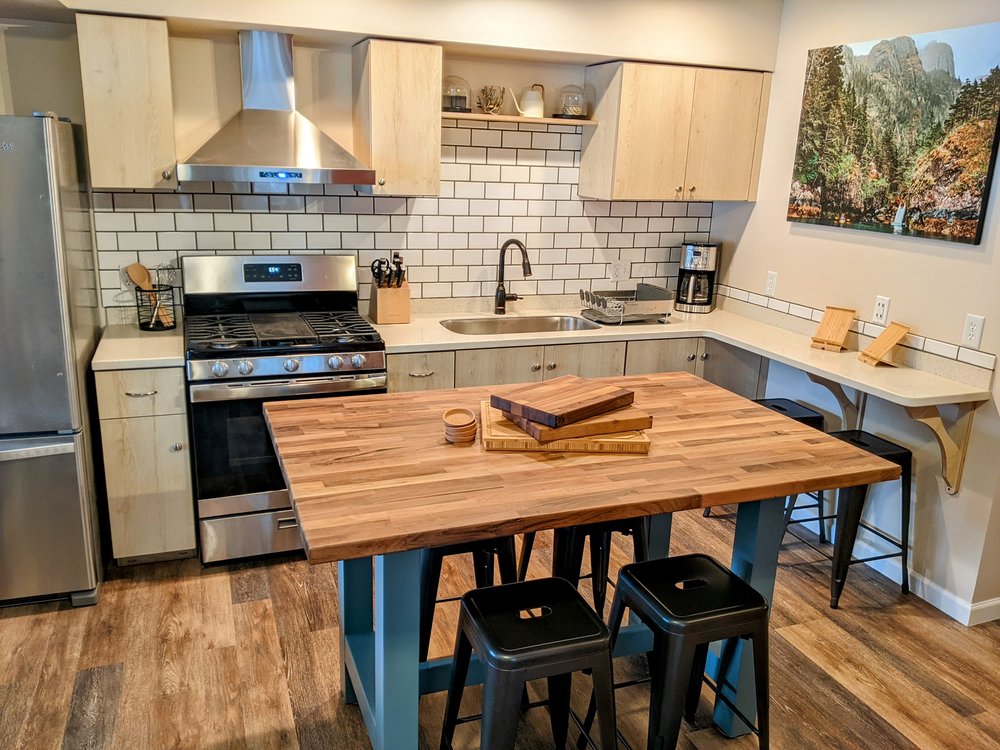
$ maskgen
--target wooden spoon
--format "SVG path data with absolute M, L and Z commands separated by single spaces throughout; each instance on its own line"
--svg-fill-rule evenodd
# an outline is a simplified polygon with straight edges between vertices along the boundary
M 142 263 L 134 263 L 129 265 L 125 268 L 126 274 L 141 290 L 149 292 L 149 302 L 155 306 L 155 314 L 157 314 L 162 324 L 166 327 L 170 327 L 171 323 L 166 309 L 158 304 L 157 296 L 153 290 L 152 278 L 148 269 Z

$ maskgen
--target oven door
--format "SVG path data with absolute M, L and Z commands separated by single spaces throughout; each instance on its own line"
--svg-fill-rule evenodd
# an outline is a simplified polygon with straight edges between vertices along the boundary
M 382 393 L 386 393 L 386 374 L 380 373 L 275 380 L 241 381 L 195 384 L 189 386 L 191 437 L 193 452 L 195 493 L 201 518 L 289 508 L 290 504 L 261 406 L 267 401 Z

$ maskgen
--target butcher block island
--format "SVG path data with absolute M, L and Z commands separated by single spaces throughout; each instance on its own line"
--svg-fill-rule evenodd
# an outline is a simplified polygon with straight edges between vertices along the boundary
M 319 563 L 598 521 L 670 512 L 897 479 L 900 468 L 684 372 L 598 380 L 635 392 L 634 405 L 653 417 L 648 455 L 486 451 L 479 442 L 458 446 L 445 441 L 440 422 L 444 410 L 461 405 L 478 413 L 480 403 L 504 387 L 401 393 L 343 399 L 321 399 L 266 404 L 265 411 L 310 561 Z
M 445 690 L 452 670 L 450 657 L 421 662 L 419 647 L 421 560 L 424 549 L 439 545 L 635 516 L 650 516 L 649 557 L 668 555 L 672 512 L 729 503 L 738 503 L 731 567 L 768 599 L 772 596 L 783 525 L 784 495 L 806 491 L 863 485 L 899 477 L 900 468 L 684 372 L 605 379 L 600 384 L 634 391 L 634 406 L 652 417 L 652 425 L 642 431 L 650 440 L 648 454 L 487 451 L 480 441 L 455 445 L 445 440 L 440 417 L 450 407 L 475 409 L 501 387 L 416 392 L 266 404 L 264 409 L 311 563 L 337 561 L 343 700 L 358 704 L 375 750 L 415 750 L 419 745 L 419 695 Z M 711 651 L 707 667 L 729 702 L 750 718 L 755 714 L 752 668 L 738 643 L 732 652 Z M 649 652 L 653 635 L 639 623 L 619 632 L 615 655 Z M 751 731 L 720 697 L 715 706 L 714 723 L 728 737 Z M 483 673 L 474 666 L 469 681 L 481 681 Z

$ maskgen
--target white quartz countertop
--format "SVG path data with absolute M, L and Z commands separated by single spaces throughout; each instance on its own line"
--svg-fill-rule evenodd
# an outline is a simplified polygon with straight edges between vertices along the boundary
M 92 361 L 92 369 L 96 371 L 174 367 L 183 367 L 185 363 L 184 352 L 183 332 L 181 327 L 166 331 L 142 331 L 134 324 L 114 324 L 106 327 Z
M 991 398 L 990 391 L 910 367 L 872 367 L 859 361 L 856 351 L 830 352 L 811 348 L 809 337 L 729 312 L 718 310 L 706 315 L 686 315 L 675 313 L 668 324 L 648 324 L 602 327 L 594 330 L 492 335 L 465 335 L 449 332 L 439 321 L 449 318 L 494 317 L 491 313 L 427 313 L 414 315 L 410 324 L 376 325 L 385 342 L 388 354 L 465 349 L 588 343 L 604 341 L 707 337 L 742 348 L 804 371 L 904 406 L 921 406 L 985 401 Z M 94 371 L 105 370 L 180 367 L 185 365 L 182 328 L 161 332 L 144 332 L 131 324 L 107 326 L 92 363 Z M 507 317 L 565 314 L 565 310 L 521 310 Z
M 873 367 L 860 362 L 856 351 L 831 352 L 810 348 L 810 337 L 718 309 L 706 315 L 685 315 L 674 313 L 668 324 L 633 324 L 622 326 L 603 326 L 595 330 L 493 335 L 485 336 L 456 334 L 444 328 L 439 321 L 449 318 L 495 317 L 489 313 L 462 313 L 451 315 L 439 313 L 413 315 L 409 324 L 376 325 L 385 342 L 388 354 L 463 349 L 590 343 L 604 341 L 707 337 L 751 351 L 774 360 L 904 406 L 921 406 L 984 401 L 992 398 L 989 391 L 909 367 Z M 524 310 L 516 313 L 508 313 L 508 317 L 563 314 L 570 311 Z

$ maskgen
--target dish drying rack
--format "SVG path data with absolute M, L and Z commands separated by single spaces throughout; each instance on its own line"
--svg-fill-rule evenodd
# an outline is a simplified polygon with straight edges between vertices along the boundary
M 635 290 L 621 290 L 594 292 L 581 289 L 579 293 L 583 308 L 580 314 L 585 318 L 604 325 L 622 325 L 630 323 L 650 323 L 655 322 L 666 323 L 672 311 L 674 293 L 662 287 L 639 282 Z

